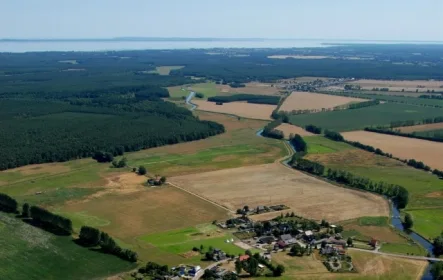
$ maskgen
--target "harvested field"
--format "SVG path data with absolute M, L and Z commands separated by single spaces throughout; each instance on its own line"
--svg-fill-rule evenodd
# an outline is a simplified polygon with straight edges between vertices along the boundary
M 184 66 L 158 66 L 160 67 L 156 67 L 156 69 L 152 71 L 149 71 L 149 73 L 155 73 L 161 75 L 169 75 L 171 71 L 176 70 L 178 70 L 184 68 Z
M 126 242 L 131 242 L 133 238 L 145 234 L 191 226 L 222 219 L 227 217 L 226 211 L 206 201 L 199 199 L 192 195 L 175 188 L 167 186 L 159 188 L 142 187 L 137 182 L 136 186 L 125 186 L 128 188 L 137 188 L 140 190 L 129 193 L 110 194 L 92 199 L 88 199 L 77 201 L 71 201 L 62 207 L 62 212 L 68 212 L 74 214 L 80 212 L 86 213 L 90 216 L 94 216 L 108 220 L 110 224 L 100 228 L 112 235 Z M 86 224 L 85 221 L 79 221 L 73 220 L 74 225 Z
M 290 96 L 286 99 L 280 108 L 280 111 L 285 111 L 289 112 L 293 110 L 314 110 L 331 109 L 337 106 L 344 105 L 353 102 L 357 102 L 368 101 L 364 99 L 349 97 L 337 96 L 322 94 L 307 92 L 292 92 Z
M 427 92 L 427 90 L 443 91 L 443 81 L 423 80 L 406 80 L 402 81 L 384 80 L 373 80 L 363 79 L 359 80 L 348 83 L 353 84 L 360 85 L 362 89 L 367 90 L 371 90 L 374 88 L 389 88 L 390 91 L 394 91 L 401 92 L 404 88 L 404 91 L 415 92 L 418 90 L 418 92 Z M 390 92 L 384 92 L 387 94 Z
M 411 126 L 395 128 L 398 129 L 402 132 L 407 133 L 418 132 L 423 131 L 438 130 L 443 129 L 443 123 L 435 123 L 431 124 L 426 124 Z
M 274 105 L 254 104 L 250 103 L 240 102 L 235 102 L 225 103 L 222 105 L 218 105 L 214 102 L 203 101 L 199 100 L 192 100 L 198 106 L 197 110 L 221 113 L 235 115 L 241 117 L 249 118 L 254 119 L 271 120 L 272 111 L 277 107 Z
M 358 272 L 358 275 L 367 276 L 363 279 L 396 279 L 400 280 L 407 279 L 420 279 L 428 264 L 426 261 L 412 260 L 381 255 L 359 251 L 349 250 L 349 253 L 352 258 L 354 266 Z M 367 278 L 369 277 L 376 277 L 374 278 Z M 356 277 L 354 278 L 358 279 L 360 278 Z
M 276 128 L 276 129 L 281 131 L 283 132 L 286 139 L 289 139 L 290 134 L 298 134 L 301 136 L 311 136 L 315 135 L 311 133 L 300 127 L 293 125 L 285 123 L 283 123 Z
M 363 131 L 356 131 L 350 132 L 343 133 L 344 138 L 348 140 L 355 141 L 378 148 L 385 152 L 390 153 L 397 157 L 404 159 L 414 159 L 423 162 L 433 168 L 443 170 L 443 161 L 440 159 L 443 158 L 443 143 L 429 141 L 410 138 Z
M 244 167 L 184 176 L 172 177 L 170 181 L 192 192 L 197 193 L 230 209 L 235 210 L 247 205 L 253 208 L 262 205 L 284 204 L 290 207 L 286 212 L 294 212 L 298 215 L 319 220 L 324 218 L 330 221 L 340 221 L 369 215 L 376 216 L 385 216 L 389 215 L 388 203 L 382 198 L 373 194 L 337 187 L 276 163 L 248 167 Z M 262 220 L 273 218 L 280 213 L 274 213 L 253 216 L 257 219 Z

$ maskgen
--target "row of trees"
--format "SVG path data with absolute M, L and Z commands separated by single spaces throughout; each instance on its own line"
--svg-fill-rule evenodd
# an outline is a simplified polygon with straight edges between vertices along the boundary
M 376 193 L 387 196 L 393 200 L 397 207 L 401 209 L 406 207 L 409 201 L 409 192 L 403 187 L 398 185 L 390 184 L 383 182 L 375 182 L 367 178 L 358 176 L 346 171 L 340 170 L 327 169 L 326 175 L 324 172 L 326 169 L 323 165 L 309 160 L 293 157 L 290 163 L 292 167 L 315 175 L 324 177 L 332 181 L 342 184 L 346 186 Z
M 311 124 L 310 125 L 306 125 L 305 128 L 306 131 L 316 134 L 320 134 L 322 133 L 322 129 L 321 128 Z
M 209 96 L 208 101 L 215 102 L 226 103 L 240 101 L 247 101 L 248 103 L 265 104 L 276 105 L 280 102 L 280 97 L 278 96 L 261 95 L 247 94 L 233 94 L 235 95 L 210 97 Z
M 82 226 L 79 236 L 79 241 L 83 246 L 93 247 L 100 246 L 101 250 L 106 253 L 115 255 L 123 259 L 127 260 L 131 262 L 136 262 L 138 258 L 137 253 L 131 250 L 127 249 L 123 249 L 117 245 L 114 239 L 106 233 L 99 230 L 95 228 L 87 226 Z
M 372 106 L 379 105 L 380 103 L 380 101 L 378 100 L 370 100 L 368 101 L 360 102 L 356 103 L 353 103 L 348 105 L 348 109 L 357 109 Z
M 264 128 L 262 134 L 263 136 L 276 139 L 282 139 L 284 138 L 284 134 L 282 131 L 275 129 L 277 127 L 282 124 L 282 123 L 281 119 L 277 119 L 267 124 Z
M 5 194 L 1 193 L 0 194 L 0 211 L 2 211 L 12 213 L 16 213 L 17 211 L 18 205 L 17 201 L 13 198 Z
M 53 213 L 45 209 L 38 206 L 31 206 L 29 210 L 29 214 L 32 219 L 39 224 L 44 227 L 52 227 L 58 229 L 67 234 L 71 234 L 73 232 L 72 221 L 69 219 L 59 215 Z M 25 204 L 22 209 L 25 210 Z
M 385 134 L 399 136 L 405 137 L 418 139 L 431 141 L 438 142 L 443 142 L 443 138 L 436 136 L 438 137 L 423 136 L 412 133 L 405 133 L 398 130 L 394 130 L 379 128 L 373 128 L 369 127 L 364 129 L 367 131 Z
M 427 118 L 420 121 L 412 120 L 407 120 L 395 121 L 391 122 L 390 127 L 391 128 L 401 127 L 408 126 L 412 126 L 420 124 L 426 124 L 439 123 L 443 122 L 443 117 L 435 117 L 433 118 Z M 378 127 L 379 129 L 383 129 L 383 127 Z

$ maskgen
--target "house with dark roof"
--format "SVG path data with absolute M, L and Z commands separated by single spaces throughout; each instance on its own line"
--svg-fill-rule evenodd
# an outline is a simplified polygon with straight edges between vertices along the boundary
M 272 236 L 264 236 L 260 238 L 259 238 L 258 242 L 262 244 L 269 244 L 275 241 L 275 238 Z

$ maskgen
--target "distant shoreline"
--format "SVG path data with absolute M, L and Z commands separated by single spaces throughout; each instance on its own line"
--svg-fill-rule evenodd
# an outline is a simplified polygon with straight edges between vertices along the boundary
M 443 44 L 443 41 L 431 41 L 409 40 L 376 40 L 342 39 L 326 39 L 316 38 L 312 39 L 304 38 L 233 38 L 212 38 L 208 37 L 196 38 L 188 37 L 190 38 L 182 37 L 116 37 L 114 38 L 1 38 L 0 42 L 13 42 L 17 43 L 24 42 L 224 42 L 252 42 L 275 41 L 316 41 L 321 42 L 326 45 L 332 44 L 336 45 L 339 42 L 343 42 L 343 44 L 347 44 L 347 42 L 362 43 L 362 44 L 367 43 L 392 43 L 396 44 L 400 43 L 407 44 Z

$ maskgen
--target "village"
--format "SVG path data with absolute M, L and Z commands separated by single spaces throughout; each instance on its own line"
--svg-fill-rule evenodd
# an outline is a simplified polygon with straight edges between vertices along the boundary
M 313 255 L 320 262 L 331 272 L 338 273 L 351 273 L 356 272 L 353 265 L 351 256 L 347 255 L 347 249 L 354 246 L 354 240 L 350 238 L 344 239 L 341 234 L 343 227 L 339 225 L 333 225 L 324 220 L 318 222 L 298 216 L 293 213 L 280 214 L 276 213 L 277 217 L 271 220 L 261 221 L 254 221 L 251 217 L 260 214 L 288 209 L 286 205 L 277 205 L 273 206 L 259 206 L 251 209 L 247 206 L 237 210 L 237 216 L 221 222 L 213 222 L 223 231 L 230 231 L 238 239 L 234 244 L 245 250 L 244 254 L 233 255 L 220 249 L 211 247 L 207 249 L 195 247 L 191 250 L 201 253 L 203 260 L 210 264 L 204 269 L 199 265 L 179 265 L 170 269 L 152 263 L 151 268 L 141 269 L 138 273 L 133 275 L 134 278 L 144 279 L 144 274 L 159 279 L 238 279 L 238 277 L 251 277 L 260 275 L 277 277 L 282 275 L 286 269 L 281 265 L 274 266 L 272 259 L 277 254 L 283 254 L 294 258 Z M 378 240 L 372 239 L 366 245 L 368 249 L 377 249 L 379 245 Z M 234 239 L 227 239 L 225 243 L 234 243 Z

